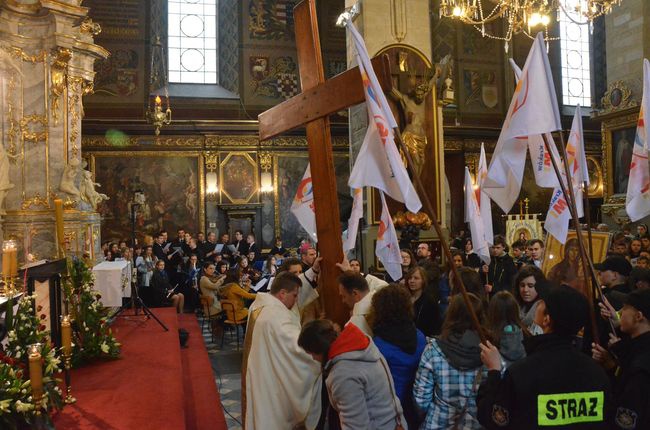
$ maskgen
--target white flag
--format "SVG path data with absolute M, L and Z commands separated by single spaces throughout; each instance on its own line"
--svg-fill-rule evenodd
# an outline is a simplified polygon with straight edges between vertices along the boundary
M 382 211 L 377 236 L 376 248 L 375 251 L 376 255 L 381 262 L 392 279 L 397 280 L 403 277 L 401 264 L 402 260 L 397 235 L 385 200 L 384 193 L 380 191 L 382 203 Z
M 465 198 L 465 222 L 469 223 L 472 242 L 474 251 L 484 263 L 490 265 L 490 260 L 489 245 L 485 237 L 485 233 L 475 189 L 469 169 L 465 166 L 465 182 L 464 186 Z
M 492 216 L 490 199 L 488 195 L 484 192 L 483 185 L 487 177 L 487 172 L 488 168 L 484 146 L 484 143 L 482 143 L 477 175 L 477 182 L 478 188 L 477 193 L 477 197 L 479 201 L 479 205 L 480 213 L 484 228 L 484 232 L 485 238 L 489 245 L 493 245 L 493 233 Z
M 582 129 L 582 119 L 580 106 L 576 106 L 571 132 L 566 146 L 567 158 L 570 174 L 571 182 L 576 200 L 576 206 L 579 218 L 584 216 L 583 203 L 583 195 L 581 184 L 588 175 L 586 168 L 586 158 L 584 152 L 584 143 Z M 563 244 L 566 242 L 569 224 L 571 220 L 571 215 L 567 201 L 559 187 L 554 190 L 551 200 L 544 227 L 547 232 L 552 235 Z M 567 184 L 566 176 L 563 176 L 563 183 Z
M 347 235 L 345 239 L 343 248 L 344 252 L 354 249 L 356 247 L 356 243 L 359 221 L 363 216 L 363 189 L 359 188 L 353 190 L 353 202 L 350 217 L 348 222 Z
M 347 26 L 350 31 L 358 53 L 357 57 L 361 74 L 369 117 L 369 124 L 363 143 L 352 170 L 348 184 L 352 188 L 362 188 L 366 186 L 371 186 L 382 190 L 396 200 L 404 203 L 410 212 L 417 213 L 422 207 L 420 200 L 413 186 L 396 147 L 393 130 L 397 125 L 374 71 L 363 40 L 352 23 L 348 21 Z
M 645 125 L 645 115 L 650 107 L 650 62 L 645 58 L 643 67 L 644 71 L 644 86 L 642 99 L 630 167 L 626 200 L 626 210 L 630 218 L 633 222 L 650 215 L 650 167 L 648 161 L 648 138 L 647 129 Z
M 310 235 L 310 239 L 317 241 L 317 234 L 313 190 L 312 179 L 310 169 L 310 164 L 308 164 L 302 179 L 298 186 L 291 208 L 291 212 L 295 215 L 303 229 Z
M 542 33 L 539 33 L 534 42 L 520 76 L 493 156 L 488 170 L 488 174 L 485 184 L 485 191 L 506 213 L 510 211 L 519 196 L 525 166 L 526 154 L 532 135 L 533 149 L 539 152 L 539 143 L 542 135 L 561 129 L 561 124 L 554 86 Z M 541 170 L 550 173 L 551 170 Z M 550 186 L 560 184 L 556 182 Z M 546 174 L 545 178 L 551 178 Z

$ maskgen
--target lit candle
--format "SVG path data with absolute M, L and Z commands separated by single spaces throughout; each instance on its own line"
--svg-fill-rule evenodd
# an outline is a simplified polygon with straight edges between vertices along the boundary
M 6 278 L 10 276 L 10 260 L 11 258 L 9 249 L 5 248 L 3 249 L 2 262 L 2 276 Z
M 62 319 L 61 325 L 62 345 L 64 356 L 69 356 L 71 353 L 71 340 L 72 336 L 70 319 L 66 314 Z
M 160 96 L 156 96 L 155 99 L 155 105 L 157 108 L 161 108 L 161 100 Z
M 55 210 L 56 228 L 57 238 L 57 242 L 59 245 L 59 249 L 62 250 L 64 249 L 64 234 L 63 211 L 63 201 L 60 199 L 54 199 Z
M 13 248 L 9 250 L 10 272 L 10 276 L 17 276 L 17 248 Z
M 40 342 L 29 346 L 28 350 L 29 358 L 29 374 L 32 390 L 33 403 L 36 404 L 42 399 L 43 393 L 43 380 L 40 347 L 41 347 Z M 40 407 L 36 406 L 37 411 Z

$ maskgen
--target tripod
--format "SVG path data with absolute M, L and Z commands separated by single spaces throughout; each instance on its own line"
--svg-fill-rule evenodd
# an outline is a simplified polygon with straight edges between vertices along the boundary
M 162 322 L 155 315 L 143 302 L 138 293 L 137 276 L 136 277 L 136 281 L 132 282 L 131 299 L 130 305 L 134 310 L 134 315 L 138 317 L 138 307 L 141 307 L 144 315 L 147 319 L 152 318 L 166 331 L 169 331 L 168 327 Z M 133 202 L 131 206 L 132 239 L 132 243 L 135 248 L 136 241 L 136 217 L 137 209 L 141 204 Z M 123 304 L 118 311 L 114 314 L 113 318 L 117 318 L 125 310 L 130 306 L 127 304 Z

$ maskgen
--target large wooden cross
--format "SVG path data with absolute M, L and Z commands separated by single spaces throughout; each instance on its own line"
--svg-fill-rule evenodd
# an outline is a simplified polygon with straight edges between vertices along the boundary
M 340 272 L 335 264 L 343 259 L 340 216 L 332 151 L 329 115 L 348 107 L 365 101 L 362 81 L 358 68 L 351 69 L 329 80 L 325 79 L 316 13 L 315 0 L 304 0 L 294 8 L 294 17 L 298 59 L 302 93 L 258 115 L 260 140 L 266 140 L 298 127 L 305 125 L 307 138 L 314 196 L 319 252 L 322 257 L 320 281 L 322 298 L 327 317 L 341 324 L 347 321 L 349 313 L 339 298 L 337 277 Z M 384 91 L 390 91 L 391 83 L 388 59 L 382 56 L 373 60 L 373 65 Z

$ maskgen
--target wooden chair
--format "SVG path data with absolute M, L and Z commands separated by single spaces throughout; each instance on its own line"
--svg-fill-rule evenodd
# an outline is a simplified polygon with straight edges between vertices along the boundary
M 224 321 L 224 330 L 222 334 L 221 347 L 222 349 L 225 336 L 226 328 L 229 331 L 234 330 L 237 344 L 237 352 L 239 349 L 239 326 L 243 326 L 247 323 L 246 319 L 240 320 L 236 320 L 236 308 L 233 302 L 228 300 L 221 300 L 220 302 L 223 310 L 226 312 L 226 318 Z
M 210 309 L 214 302 L 214 297 L 210 296 L 202 295 L 200 297 L 201 311 L 203 315 L 202 324 L 202 331 L 204 330 L 205 324 L 207 321 L 210 327 L 211 335 L 211 340 L 214 344 L 214 339 L 215 331 L 213 327 L 213 321 L 219 321 L 222 313 L 214 314 L 210 315 Z

